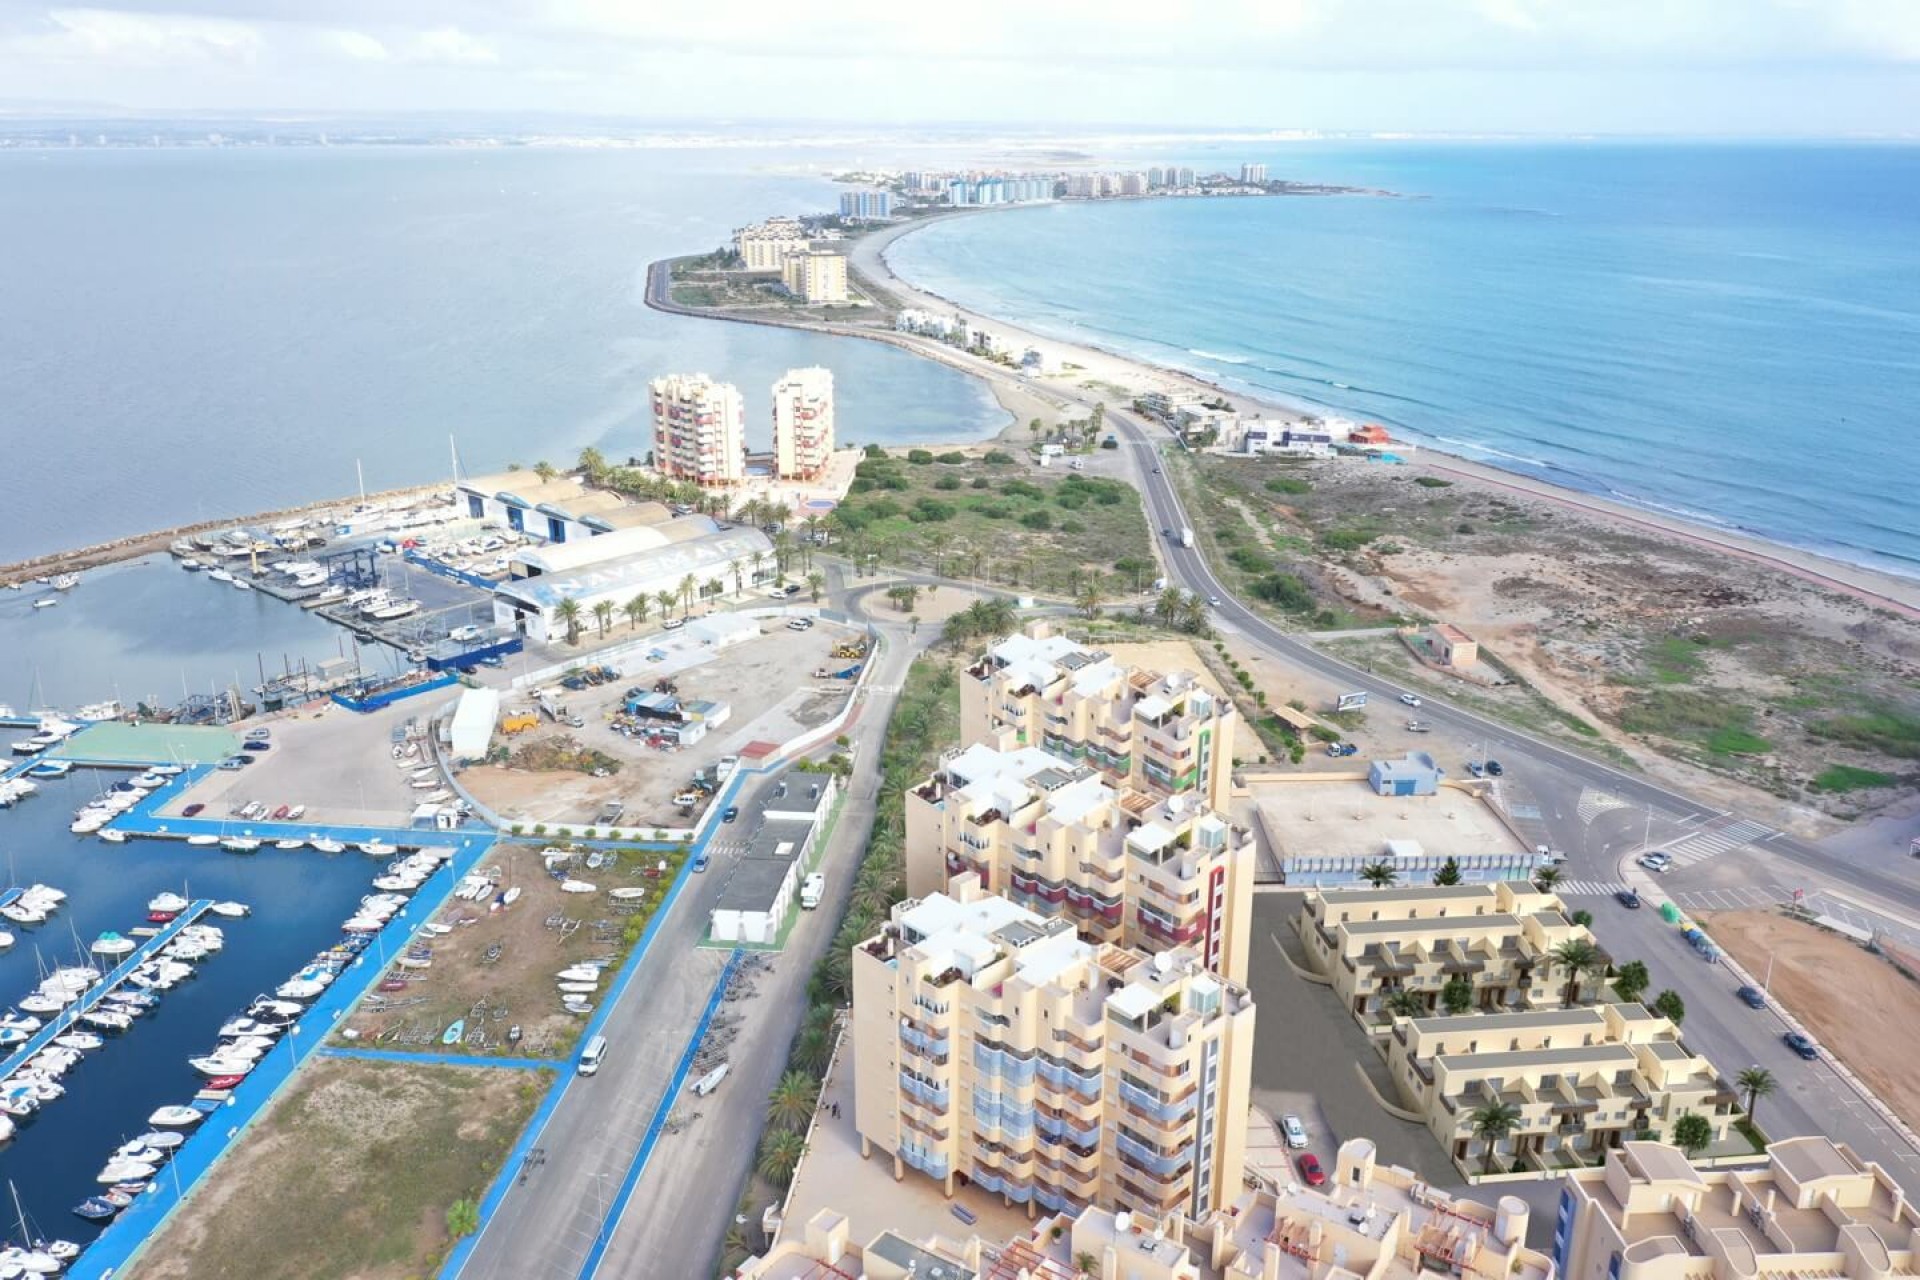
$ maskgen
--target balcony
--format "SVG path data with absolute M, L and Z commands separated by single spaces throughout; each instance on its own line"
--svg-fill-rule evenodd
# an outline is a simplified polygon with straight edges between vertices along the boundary
M 900 1029 L 901 1042 L 917 1053 L 937 1060 L 943 1066 L 950 1052 L 950 1038 L 944 1034 L 932 1034 L 922 1030 L 910 1023 L 903 1023 Z
M 1077 1124 L 1073 1118 L 1063 1113 L 1055 1114 L 1040 1110 L 1035 1117 L 1035 1128 L 1040 1134 L 1049 1139 L 1086 1152 L 1089 1156 L 1097 1154 L 1101 1130 L 1098 1123 L 1090 1121 Z
M 974 1051 L 974 1064 L 979 1071 L 1015 1087 L 1024 1087 L 1033 1083 L 1036 1073 L 1036 1063 L 1032 1055 L 1024 1058 L 1009 1052 L 991 1047 L 976 1041 Z
M 1190 1140 L 1164 1153 L 1130 1136 L 1124 1130 L 1116 1135 L 1116 1144 L 1123 1160 L 1159 1179 L 1182 1178 L 1190 1171 L 1193 1146 Z
M 902 1146 L 897 1152 L 905 1164 L 930 1176 L 943 1179 L 947 1176 L 949 1164 L 945 1154 L 930 1152 Z
M 943 1114 L 950 1108 L 951 1094 L 948 1088 L 927 1083 L 906 1072 L 900 1072 L 901 1090 L 908 1096 Z
M 1057 1090 L 1065 1090 L 1086 1101 L 1092 1101 L 1101 1097 L 1103 1073 L 1098 1069 L 1077 1070 L 1060 1061 L 1049 1058 L 1043 1055 L 1038 1062 L 1038 1075 L 1043 1082 Z
M 1179 1100 L 1169 1100 L 1164 1095 L 1141 1088 L 1122 1080 L 1119 1086 L 1120 1096 L 1126 1104 L 1152 1118 L 1164 1123 L 1177 1123 L 1189 1120 L 1195 1114 L 1198 1092 L 1191 1092 Z

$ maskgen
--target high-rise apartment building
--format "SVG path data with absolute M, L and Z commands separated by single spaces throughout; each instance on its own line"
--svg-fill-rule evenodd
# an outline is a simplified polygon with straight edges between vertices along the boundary
M 834 450 L 834 385 L 831 371 L 821 366 L 790 370 L 773 387 L 773 443 L 777 478 L 811 480 L 823 474 Z
M 711 487 L 730 486 L 745 480 L 744 406 L 738 390 L 730 384 L 713 382 L 706 374 L 674 374 L 652 380 L 651 389 L 654 431 L 653 455 L 655 468 L 665 477 Z
M 807 250 L 810 242 L 801 223 L 793 218 L 776 218 L 736 230 L 734 242 L 745 268 L 752 271 L 780 271 L 786 256 Z
M 1267 165 L 1258 163 L 1243 163 L 1240 169 L 1240 183 L 1254 185 L 1264 185 L 1267 181 Z
M 853 951 L 852 1055 L 856 1126 L 865 1156 L 876 1146 L 893 1156 L 897 1178 L 910 1167 L 942 1181 L 950 1195 L 958 1176 L 1032 1210 L 1071 1211 L 1090 1206 L 1201 1215 L 1233 1202 L 1241 1191 L 1255 1014 L 1249 992 L 1207 971 L 1193 952 L 1181 948 L 1152 956 L 1082 941 L 1067 920 L 1048 920 L 1001 897 L 968 897 L 963 883 L 960 898 L 937 894 L 896 905 L 888 925 Z
M 839 200 L 840 216 L 844 219 L 860 221 L 884 220 L 891 216 L 891 191 L 869 189 L 859 189 L 841 193 Z
M 790 253 L 782 259 L 781 268 L 784 286 L 795 296 L 808 303 L 846 302 L 848 297 L 846 258 L 843 254 L 826 250 L 807 249 L 801 252 Z
M 1235 981 L 1246 981 L 1255 857 L 1254 836 L 1186 794 L 1160 798 L 1123 786 L 1115 788 L 1097 771 L 1028 746 L 1006 751 L 978 744 L 950 754 L 933 774 L 908 792 L 905 802 L 907 892 L 919 896 L 948 888 L 953 877 L 975 876 L 982 886 L 1043 914 L 1068 918 L 1086 939 L 1154 951 L 1179 946 L 1191 947 L 1209 968 Z
M 1197 182 L 1194 169 L 1183 166 L 1171 171 L 1172 176 L 1170 180 L 1174 186 L 1185 188 L 1194 186 Z
M 1157 798 L 1192 793 L 1202 806 L 1224 814 L 1230 807 L 1237 712 L 1231 700 L 1208 691 L 1191 672 L 1162 673 L 1123 665 L 1107 654 L 1047 633 L 1045 626 L 1001 640 L 967 668 L 961 681 L 962 744 L 982 743 L 1004 749 L 1034 745 L 1057 757 L 1093 766 L 1112 782 Z

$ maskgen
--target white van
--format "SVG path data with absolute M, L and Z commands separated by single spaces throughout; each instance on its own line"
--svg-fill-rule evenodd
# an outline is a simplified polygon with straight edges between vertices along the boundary
M 808 910 L 816 909 L 823 899 L 826 883 L 823 873 L 816 872 L 807 876 L 801 888 L 799 898 L 802 908 Z
M 588 1042 L 577 1065 L 578 1075 L 591 1076 L 597 1073 L 605 1056 L 608 1045 L 605 1035 L 595 1035 Z

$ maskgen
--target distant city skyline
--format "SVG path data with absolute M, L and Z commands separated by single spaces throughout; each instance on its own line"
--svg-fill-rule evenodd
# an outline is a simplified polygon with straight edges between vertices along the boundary
M 1920 115 L 1920 6 L 1894 0 L 1626 0 L 1583 6 L 1547 0 L 1222 0 L 1198 10 L 1134 0 L 1060 0 L 1042 7 L 998 0 L 942 9 L 853 0 L 821 12 L 756 0 L 713 0 L 701 6 L 637 6 L 610 0 L 342 0 L 321 10 L 277 0 L 132 0 L 90 8 L 0 0 L 0 114 L 83 105 L 101 110 L 581 113 L 671 121 L 731 119 L 906 123 L 964 118 L 982 124 L 1082 126 L 1175 122 L 1184 127 L 1372 132 L 1915 136 Z M 965 108 L 929 85 L 965 83 Z

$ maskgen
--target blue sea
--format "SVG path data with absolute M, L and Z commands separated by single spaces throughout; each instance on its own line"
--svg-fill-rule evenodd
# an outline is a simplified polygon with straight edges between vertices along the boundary
M 722 245 L 735 226 L 777 213 L 831 208 L 836 190 L 820 173 L 837 160 L 814 150 L 319 148 L 0 151 L 0 460 L 10 518 L 0 524 L 0 562 L 164 527 L 354 493 L 358 460 L 369 489 L 449 478 L 452 438 L 467 472 L 571 460 L 589 444 L 618 459 L 650 448 L 646 382 L 664 372 L 701 370 L 739 385 L 747 402 L 750 445 L 768 445 L 771 383 L 786 368 L 819 363 L 835 371 L 840 439 L 854 443 L 948 441 L 988 436 L 1008 420 L 979 382 L 895 349 L 784 330 L 682 319 L 647 310 L 641 299 L 649 261 Z
M 1108 164 L 1192 163 L 1204 171 L 1264 160 L 1272 177 L 1386 189 L 1399 195 L 1117 202 L 1041 207 L 946 220 L 896 242 L 889 259 L 903 276 L 966 305 L 1045 332 L 1174 365 L 1247 393 L 1387 423 L 1398 434 L 1492 465 L 1917 577 L 1920 570 L 1920 192 L 1920 146 L 1372 142 L 1188 148 L 1102 160 Z

